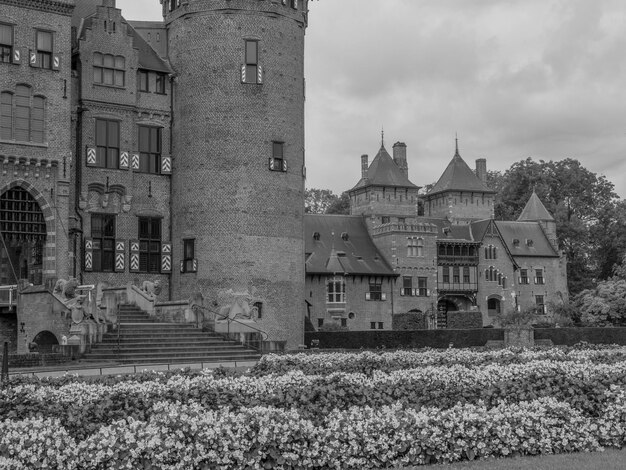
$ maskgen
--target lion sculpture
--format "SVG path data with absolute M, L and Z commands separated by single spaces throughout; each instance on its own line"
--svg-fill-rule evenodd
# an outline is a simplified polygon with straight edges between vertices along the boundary
M 79 281 L 75 278 L 71 278 L 67 280 L 61 279 L 57 280 L 53 290 L 54 293 L 63 297 L 68 300 L 76 297 L 76 289 L 79 285 Z
M 143 281 L 142 286 L 142 291 L 146 293 L 149 296 L 154 297 L 158 296 L 161 292 L 161 287 L 159 279 L 154 281 Z

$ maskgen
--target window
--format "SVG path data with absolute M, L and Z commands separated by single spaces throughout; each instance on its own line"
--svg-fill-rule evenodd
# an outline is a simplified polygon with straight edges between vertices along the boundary
M 496 247 L 492 245 L 489 245 L 485 247 L 485 259 L 497 259 L 497 254 Z
M 381 222 L 382 224 L 386 224 L 390 222 L 390 217 L 388 216 L 382 216 L 381 218 Z
M 12 63 L 13 59 L 13 25 L 4 24 L 0 23 L 0 62 L 7 63 Z
M 49 31 L 41 31 L 39 29 L 36 33 L 36 45 L 37 63 L 39 67 L 48 69 L 52 68 L 53 35 L 53 33 Z
M 382 283 L 379 281 L 370 281 L 369 286 L 369 300 L 378 301 L 382 300 Z
M 540 314 L 544 314 L 546 313 L 545 308 L 544 296 L 542 295 L 536 295 L 535 297 L 536 301 L 536 305 L 537 313 Z
M 110 120 L 96 119 L 96 166 L 104 168 L 119 168 L 119 151 L 120 141 L 119 122 Z
M 527 269 L 520 269 L 520 284 L 529 284 L 528 271 Z
M 260 83 L 259 79 L 258 52 L 258 41 L 252 40 L 245 40 L 245 65 L 244 83 Z
M 156 76 L 156 85 L 155 92 L 158 94 L 165 94 L 166 92 L 166 74 L 162 73 L 157 73 Z
M 160 170 L 161 150 L 161 128 L 155 127 L 139 126 L 139 148 L 140 164 L 139 171 L 158 174 Z
M 424 251 L 424 242 L 422 238 L 417 238 L 413 237 L 408 239 L 408 247 L 407 252 L 408 250 L 407 256 L 412 257 L 420 257 L 424 256 L 423 249 Z
M 110 54 L 103 54 L 95 52 L 93 59 L 94 83 L 122 87 L 125 85 L 125 58 L 121 56 L 114 56 Z
M 324 323 L 324 319 L 322 318 L 318 318 L 318 328 L 323 326 Z
M 32 92 L 30 87 L 25 85 L 17 85 L 15 94 L 8 92 L 2 92 L 0 95 L 0 139 L 11 140 L 23 142 L 45 143 L 45 132 L 45 119 L 46 101 L 44 97 L 38 96 L 32 96 Z
M 138 236 L 140 244 L 140 265 L 139 267 L 141 272 L 156 273 L 160 273 L 161 241 L 161 224 L 162 220 L 159 218 L 139 217 L 139 225 Z
M 543 270 L 541 269 L 536 269 L 535 272 L 535 284 L 539 284 L 543 285 L 544 283 Z
M 463 283 L 470 283 L 470 269 L 468 266 L 464 266 L 466 267 L 463 267 Z
M 296 9 L 298 8 L 298 0 L 290 0 L 291 8 Z
M 115 250 L 115 216 L 106 214 L 91 214 L 91 234 L 93 241 L 93 271 L 110 272 L 114 272 Z
M 0 95 L 0 139 L 9 140 L 13 140 L 13 94 L 6 92 L 2 92 Z
M 378 329 L 383 329 L 384 325 L 383 322 L 378 322 Z
M 341 326 L 343 327 L 347 327 L 347 320 L 346 318 L 342 318 L 341 321 Z
M 425 277 L 419 277 L 417 278 L 418 284 L 418 295 L 421 296 L 426 296 L 428 295 L 427 282 L 427 278 Z
M 443 269 L 443 283 L 449 283 L 450 281 L 450 268 L 446 266 L 444 266 Z
M 370 322 L 370 329 L 376 329 L 376 322 Z
M 453 269 L 453 283 L 458 284 L 456 283 L 460 283 L 460 269 L 458 266 L 454 266 Z
M 284 156 L 284 142 L 273 141 L 272 146 L 272 158 L 270 158 L 269 166 L 270 170 L 275 171 L 286 171 Z
M 343 278 L 339 277 L 335 277 L 328 280 L 327 285 L 327 299 L 328 303 L 345 303 L 345 282 Z
M 403 295 L 410 296 L 412 295 L 412 277 L 408 276 L 404 276 L 403 279 Z
M 180 7 L 180 0 L 169 0 L 169 11 L 171 12 Z
M 139 70 L 138 73 L 138 87 L 139 91 L 144 92 L 149 92 L 149 79 L 150 75 L 148 71 L 143 70 Z
M 406 218 L 402 217 L 398 217 L 398 224 L 404 225 L 405 223 L 406 225 Z
M 495 298 L 489 298 L 487 304 L 488 312 L 490 315 L 497 314 L 501 313 L 501 303 L 499 299 Z
M 194 268 L 193 264 L 195 256 L 195 239 L 183 239 L 183 272 L 193 272 Z

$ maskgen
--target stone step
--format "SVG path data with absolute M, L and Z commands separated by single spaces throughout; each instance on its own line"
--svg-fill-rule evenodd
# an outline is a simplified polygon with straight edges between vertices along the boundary
M 230 363 L 238 361 L 249 362 L 256 362 L 260 359 L 260 355 L 238 356 L 234 356 L 229 354 L 229 355 L 177 357 L 166 358 L 154 358 L 116 357 L 93 359 L 84 359 L 81 361 L 86 363 L 93 362 L 97 363 L 108 362 L 112 362 L 122 364 L 169 364 L 182 363 L 186 364 L 209 363 Z
M 166 345 L 135 347 L 126 344 L 120 345 L 119 354 L 139 354 L 151 356 L 158 354 L 170 354 L 174 355 L 187 354 L 213 354 L 219 352 L 223 353 L 232 352 L 236 354 L 243 352 L 240 345 L 214 345 L 209 347 L 203 346 L 194 346 Z M 111 345 L 104 347 L 98 347 L 94 345 L 91 350 L 91 353 L 96 355 L 99 354 L 118 353 L 117 347 Z
M 148 355 L 143 353 L 120 351 L 97 352 L 89 355 L 88 359 L 92 361 L 129 360 L 136 362 L 153 361 L 166 362 L 170 359 L 174 359 L 179 360 L 183 359 L 188 360 L 193 360 L 197 358 L 212 359 L 219 357 L 220 359 L 231 358 L 235 359 L 246 358 L 259 358 L 260 354 L 255 351 L 247 350 L 242 350 L 238 351 L 221 351 L 199 352 L 194 351 L 190 352 L 154 352 Z

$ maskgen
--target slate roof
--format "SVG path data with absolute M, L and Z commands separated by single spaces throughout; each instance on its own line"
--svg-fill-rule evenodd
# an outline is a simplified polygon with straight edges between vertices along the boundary
M 520 221 L 554 221 L 553 216 L 549 213 L 540 199 L 537 195 L 533 189 L 533 192 L 526 204 L 522 212 L 517 220 Z
M 361 216 L 306 214 L 304 218 L 305 232 L 306 274 L 341 274 L 397 276 L 374 244 L 369 234 L 364 220 Z M 319 240 L 315 240 L 313 235 L 319 232 Z M 347 233 L 347 238 L 341 235 Z
M 559 257 L 559 255 L 547 238 L 546 235 L 539 222 L 527 221 L 522 222 L 518 221 L 495 221 L 496 224 L 510 252 L 514 257 L 519 256 L 546 257 Z M 520 240 L 518 244 L 514 244 L 514 239 Z M 527 242 L 527 240 L 532 240 L 532 247 Z
M 360 180 L 352 189 L 353 190 L 363 187 L 372 186 L 379 186 L 411 188 L 417 188 L 400 169 L 382 144 L 380 149 L 368 168 L 367 177 Z
M 468 191 L 488 193 L 494 193 L 496 192 L 487 187 L 461 157 L 457 149 L 455 154 L 437 182 L 428 194 L 428 196 L 447 191 Z

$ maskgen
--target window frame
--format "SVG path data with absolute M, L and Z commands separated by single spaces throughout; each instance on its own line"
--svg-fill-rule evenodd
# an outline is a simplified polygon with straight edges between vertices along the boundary
M 114 169 L 119 169 L 119 165 L 121 134 L 121 121 L 112 119 L 95 118 L 95 126 L 94 139 L 96 151 L 96 162 L 93 166 L 101 168 Z M 111 126 L 116 126 L 117 142 L 111 142 L 110 134 L 111 130 Z M 102 137 L 99 130 L 99 123 L 104 124 L 105 128 L 105 135 Z M 103 138 L 105 145 L 100 145 Z M 116 144 L 116 146 L 110 144 Z
M 161 257 L 162 235 L 163 232 L 162 227 L 163 218 L 159 217 L 138 217 L 138 226 L 139 256 L 139 272 L 156 274 L 161 272 Z M 142 230 L 142 223 L 148 227 L 148 233 Z M 156 226 L 158 226 L 158 237 L 153 233 Z
M 148 70 L 140 69 L 137 72 L 137 87 L 139 92 L 143 92 L 147 93 L 150 92 L 150 73 Z
M 520 284 L 524 284 L 525 285 L 529 284 L 528 270 L 525 268 L 520 268 Z
M 545 296 L 543 295 L 535 295 L 535 301 L 537 313 L 541 315 L 545 315 L 546 314 L 545 303 Z
M 471 275 L 469 266 L 463 266 L 463 275 L 462 273 L 463 279 L 463 283 L 465 284 L 469 284 L 471 281 Z
M 0 63 L 13 63 L 13 56 L 15 49 L 15 25 L 8 23 L 0 22 L 0 28 L 5 27 L 10 28 L 10 42 L 8 43 L 0 42 Z
M 0 127 L 0 140 L 21 143 L 47 145 L 46 123 L 47 107 L 47 98 L 40 94 L 34 94 L 31 86 L 27 84 L 17 84 L 14 91 L 4 90 L 0 91 Z M 1 123 L 8 123 L 3 127 Z
M 285 171 L 285 156 L 284 158 L 285 150 L 285 141 L 272 141 L 272 156 L 270 159 L 270 163 L 269 165 L 270 171 Z
M 245 75 L 245 79 L 244 83 L 253 84 L 258 84 L 259 82 L 258 78 L 259 56 L 259 45 L 260 41 L 255 39 L 244 39 L 244 57 Z M 254 43 L 254 54 L 252 54 L 249 48 Z M 254 55 L 254 57 L 250 56 Z
M 156 174 L 160 174 L 161 167 L 162 145 L 162 127 L 157 126 L 137 125 L 137 145 L 139 156 L 139 171 L 145 173 Z M 148 149 L 144 148 L 143 145 L 142 132 L 148 132 L 147 141 L 148 139 Z M 156 141 L 156 147 L 154 150 L 152 146 Z M 154 131 L 157 136 L 152 136 Z M 155 137 L 155 141 L 153 143 L 153 137 Z
M 183 238 L 183 254 L 182 258 L 183 264 L 183 272 L 193 272 L 193 262 L 195 258 L 195 238 Z
M 428 278 L 423 276 L 421 277 L 417 276 L 417 292 L 418 296 L 428 296 Z
M 326 282 L 326 302 L 330 304 L 346 304 L 346 287 L 345 278 L 340 276 L 334 276 L 328 278 Z
M 382 281 L 374 280 L 370 280 L 369 283 L 369 300 L 374 301 L 382 301 Z
M 544 270 L 540 268 L 536 268 L 535 271 L 535 278 L 534 280 L 536 285 L 545 285 L 545 283 Z
M 35 29 L 35 51 L 37 58 L 37 67 L 51 70 L 53 67 L 54 39 L 54 31 L 47 30 L 43 29 Z M 44 49 L 40 49 L 40 45 L 39 41 L 40 37 L 40 34 L 50 34 L 50 46 L 49 50 Z
M 115 272 L 115 246 L 117 222 L 115 214 L 97 213 L 91 213 L 91 238 L 93 242 L 93 249 L 92 253 L 93 257 L 92 272 Z M 107 234 L 107 226 L 109 223 L 113 226 L 111 232 Z M 98 222 L 100 229 L 97 233 L 95 228 Z
M 402 276 L 403 283 L 402 292 L 404 296 L 412 296 L 413 291 L 413 287 L 412 276 Z
M 157 72 L 156 74 L 155 91 L 156 94 L 167 95 L 166 90 L 167 74 L 166 74 L 162 72 Z
M 93 77 L 93 83 L 97 85 L 104 86 L 123 88 L 126 86 L 126 61 L 124 56 L 109 54 L 98 52 L 94 52 L 92 57 Z M 112 83 L 107 83 L 106 76 L 107 71 L 111 72 Z M 112 65 L 106 65 L 106 58 L 112 58 Z M 121 77 L 121 84 L 118 83 L 118 77 Z M 119 58 L 122 62 L 121 65 L 117 63 Z M 96 60 L 99 56 L 100 60 Z

